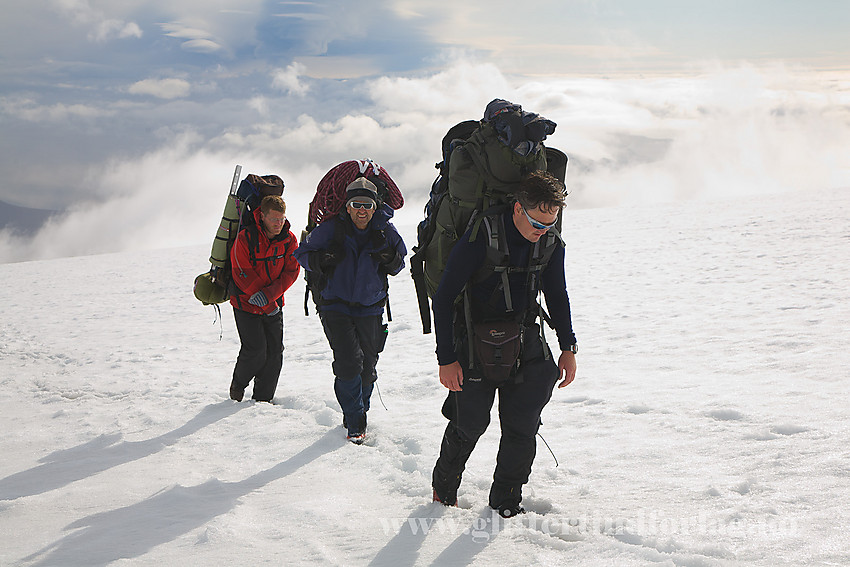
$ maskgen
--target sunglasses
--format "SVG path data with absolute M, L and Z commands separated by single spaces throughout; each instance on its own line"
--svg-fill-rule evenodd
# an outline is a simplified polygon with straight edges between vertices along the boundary
M 528 221 L 533 228 L 537 230 L 547 230 L 555 226 L 557 222 L 557 219 L 550 224 L 543 224 L 529 216 L 528 212 L 522 207 L 523 212 L 525 215 Z
M 371 210 L 375 205 L 372 201 L 366 202 L 362 202 L 352 201 L 347 204 L 354 209 L 360 209 Z

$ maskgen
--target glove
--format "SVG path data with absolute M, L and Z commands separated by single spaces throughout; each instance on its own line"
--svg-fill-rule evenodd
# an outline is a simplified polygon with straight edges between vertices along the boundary
M 315 254 L 316 264 L 321 272 L 326 272 L 333 268 L 341 262 L 341 255 L 331 250 L 316 251 Z
M 280 314 L 280 307 L 278 306 L 276 306 L 274 310 L 272 312 L 265 314 L 268 316 L 273 316 L 278 314 L 279 312 Z
M 393 248 L 387 247 L 382 250 L 370 253 L 371 257 L 378 263 L 379 272 L 389 274 L 395 273 L 401 268 L 403 261 L 402 256 Z
M 387 247 L 382 250 L 370 253 L 370 256 L 380 265 L 386 265 L 392 263 L 396 258 L 398 254 L 395 250 L 389 247 Z
M 268 304 L 268 300 L 266 296 L 262 291 L 258 291 L 251 296 L 248 300 L 248 304 L 249 303 L 258 307 L 262 307 Z

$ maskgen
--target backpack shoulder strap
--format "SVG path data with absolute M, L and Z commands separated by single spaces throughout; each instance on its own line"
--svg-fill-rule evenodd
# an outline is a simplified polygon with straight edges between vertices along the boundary
M 256 264 L 256 254 L 259 249 L 259 234 L 257 225 L 254 223 L 246 226 L 245 229 L 246 238 L 248 246 L 250 259 L 252 264 Z

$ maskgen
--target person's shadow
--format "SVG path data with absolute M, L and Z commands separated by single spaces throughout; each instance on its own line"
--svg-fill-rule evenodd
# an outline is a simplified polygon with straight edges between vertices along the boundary
M 500 517 L 498 513 L 488 506 L 485 506 L 478 518 L 471 523 L 467 531 L 460 535 L 434 559 L 433 565 L 469 565 L 480 552 L 495 539 L 504 528 L 505 520 Z
M 22 560 L 27 561 L 40 560 L 33 565 L 84 565 L 92 567 L 105 565 L 120 559 L 131 559 L 143 555 L 156 546 L 169 542 L 190 531 L 233 509 L 240 498 L 276 480 L 286 477 L 317 458 L 340 448 L 347 442 L 336 431 L 330 431 L 314 443 L 288 459 L 270 468 L 238 482 L 224 482 L 214 479 L 193 487 L 176 486 L 159 492 L 144 501 L 122 508 L 92 515 L 69 524 L 65 529 L 76 531 Z
M 369 564 L 369 567 L 401 567 L 415 565 L 418 558 L 419 550 L 426 538 L 434 522 L 438 521 L 445 514 L 445 507 L 440 504 L 428 504 L 420 506 L 413 511 L 406 521 L 400 524 L 398 531 L 394 537 L 385 545 Z
M 117 466 L 150 456 L 205 427 L 234 414 L 246 405 L 227 401 L 205 406 L 195 417 L 179 428 L 149 440 L 131 442 L 121 441 L 122 433 L 101 435 L 91 441 L 73 448 L 53 452 L 40 460 L 43 464 L 25 471 L 19 472 L 0 480 L 0 500 L 11 500 L 21 497 L 41 494 L 67 485 Z
M 441 505 L 429 504 L 420 506 L 412 512 L 408 519 L 400 524 L 397 534 L 382 548 L 369 564 L 369 567 L 399 567 L 416 565 L 419 558 L 419 550 L 430 532 L 443 533 L 453 530 L 459 534 L 456 539 L 433 561 L 432 565 L 467 565 L 497 536 L 504 526 L 503 522 L 493 510 L 487 506 L 481 513 L 467 528 L 461 529 L 462 525 L 451 518 L 446 518 L 447 508 Z

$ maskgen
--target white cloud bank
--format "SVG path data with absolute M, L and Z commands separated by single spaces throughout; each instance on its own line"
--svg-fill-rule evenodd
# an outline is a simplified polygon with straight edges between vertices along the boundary
M 344 160 L 371 157 L 387 168 L 407 196 L 402 223 L 419 217 L 440 157 L 440 140 L 449 127 L 462 119 L 480 118 L 488 101 L 496 97 L 510 99 L 559 123 L 549 143 L 570 155 L 570 206 L 598 206 L 723 197 L 850 185 L 850 84 L 775 69 L 770 71 L 745 68 L 712 71 L 698 77 L 636 80 L 561 79 L 515 84 L 491 66 L 459 64 L 425 78 L 386 78 L 352 85 L 352 110 L 328 121 L 304 114 L 292 122 L 278 122 L 265 101 L 245 101 L 269 113 L 257 123 L 234 126 L 209 140 L 191 132 L 175 133 L 156 151 L 91 167 L 90 182 L 106 200 L 81 206 L 48 224 L 34 239 L 24 241 L 7 234 L 0 238 L 0 262 L 195 244 L 210 242 L 218 223 L 234 165 L 243 164 L 245 173 L 276 173 L 286 179 L 289 217 L 298 234 L 317 182 L 330 167 Z M 297 77 L 301 70 L 293 66 L 283 75 Z M 362 108 L 364 96 L 372 105 Z

